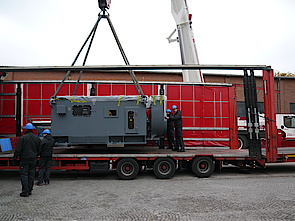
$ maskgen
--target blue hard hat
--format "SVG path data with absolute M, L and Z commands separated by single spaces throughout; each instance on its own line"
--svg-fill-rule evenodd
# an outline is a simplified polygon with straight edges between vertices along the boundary
M 177 109 L 177 107 L 178 106 L 174 105 L 173 104 L 172 109 Z
M 31 123 L 27 123 L 25 127 L 25 129 L 35 129 L 35 128 Z
M 169 109 L 168 109 L 165 111 L 170 113 L 173 112 Z
M 51 134 L 50 130 L 49 129 L 45 129 L 42 133 L 43 134 Z

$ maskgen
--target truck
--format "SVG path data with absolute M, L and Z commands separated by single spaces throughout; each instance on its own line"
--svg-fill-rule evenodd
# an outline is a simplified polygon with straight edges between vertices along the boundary
M 72 81 L 59 97 L 57 93 L 62 87 L 48 81 L 47 90 L 43 88 L 44 82 L 38 86 L 19 82 L 6 82 L 1 85 L 1 96 L 16 96 L 16 99 L 3 99 L 2 108 L 6 107 L 7 121 L 15 122 L 16 127 L 8 128 L 2 121 L 0 128 L 6 132 L 16 129 L 16 134 L 20 136 L 22 123 L 26 122 L 28 117 L 38 119 L 40 123 L 46 119 L 51 120 L 52 133 L 62 143 L 66 143 L 71 145 L 60 145 L 56 147 L 53 155 L 53 170 L 85 170 L 93 172 L 104 172 L 115 169 L 119 178 L 128 180 L 136 178 L 141 169 L 149 169 L 153 170 L 157 178 L 168 179 L 173 177 L 176 169 L 188 168 L 198 177 L 202 178 L 211 176 L 214 171 L 222 169 L 223 165 L 231 164 L 237 166 L 266 167 L 267 163 L 295 162 L 295 150 L 291 148 L 281 148 L 284 137 L 277 130 L 275 123 L 275 109 L 272 103 L 274 99 L 274 75 L 270 66 L 206 65 L 195 64 L 196 60 L 191 63 L 185 62 L 181 65 L 144 66 L 132 65 L 125 59 L 126 66 L 84 66 L 56 67 L 0 67 L 0 71 L 7 72 L 30 71 L 67 71 L 66 78 L 71 71 L 92 71 L 120 70 L 129 72 L 133 80 L 133 84 L 105 82 L 95 82 L 81 83 L 79 77 L 76 86 Z M 144 84 L 138 82 L 133 71 L 152 70 L 169 70 L 190 70 L 186 73 L 198 73 L 201 80 L 201 70 L 242 70 L 245 74 L 245 97 L 247 101 L 247 130 L 249 142 L 249 149 L 239 149 L 238 144 L 237 116 L 236 111 L 235 88 L 230 84 L 213 84 L 200 82 L 194 78 L 189 78 L 184 82 L 175 83 L 167 82 L 148 82 Z M 169 149 L 162 149 L 163 136 L 165 129 L 164 110 L 173 104 L 178 105 L 183 112 L 183 135 L 187 152 L 174 152 Z M 255 70 L 261 70 L 263 74 L 264 87 L 265 123 L 265 141 L 263 145 L 260 139 L 257 107 L 256 90 L 254 74 Z M 0 170 L 15 170 L 19 167 L 12 164 L 13 153 L 9 152 L 0 153 Z M 46 93 L 46 98 L 36 99 L 37 93 L 28 89 L 35 88 Z M 177 25 L 184 25 L 186 30 L 190 31 L 189 26 L 192 19 L 185 19 Z M 186 2 L 175 1 L 176 6 L 187 7 Z M 196 55 L 196 51 L 191 47 L 186 48 Z M 55 91 L 50 103 L 48 95 Z M 74 87 L 75 95 L 68 96 Z M 17 113 L 8 116 L 9 111 Z M 108 16 L 104 12 L 100 18 Z M 194 42 L 193 37 L 187 40 Z M 121 54 L 126 58 L 122 49 Z M 10 91 L 16 90 L 15 94 Z M 92 148 L 87 147 L 92 144 Z
M 265 115 L 266 119 L 265 140 L 265 145 L 261 145 L 258 150 L 256 145 L 250 145 L 248 149 L 239 149 L 237 143 L 237 137 L 238 135 L 235 123 L 238 115 L 234 112 L 228 112 L 232 125 L 228 124 L 229 131 L 231 131 L 229 147 L 215 147 L 197 146 L 193 145 L 187 148 L 186 152 L 174 152 L 169 149 L 160 149 L 158 145 L 154 143 L 138 144 L 126 144 L 125 148 L 115 147 L 111 147 L 107 148 L 99 146 L 91 148 L 80 146 L 69 146 L 71 147 L 59 146 L 55 147 L 53 158 L 53 170 L 105 172 L 111 170 L 115 170 L 119 178 L 128 180 L 136 178 L 142 169 L 149 169 L 154 171 L 156 178 L 168 179 L 173 177 L 176 170 L 187 169 L 191 169 L 196 176 L 201 178 L 208 177 L 215 171 L 221 170 L 223 166 L 229 164 L 242 167 L 250 166 L 255 167 L 260 166 L 265 168 L 267 163 L 272 163 L 295 162 L 295 148 L 285 148 L 281 145 L 284 138 L 278 131 L 275 122 L 275 109 L 271 102 L 274 98 L 273 81 L 273 70 L 267 66 L 227 66 L 185 65 L 177 68 L 208 69 L 215 69 L 219 68 L 232 69 L 263 69 L 263 78 L 265 83 L 264 94 Z M 229 85 L 207 85 L 207 83 L 192 84 L 182 83 L 180 87 L 184 87 L 190 91 L 195 91 L 194 87 L 201 87 L 204 93 L 209 99 L 213 98 L 217 89 L 225 87 L 228 91 L 235 88 Z M 12 164 L 12 159 L 13 153 L 8 151 L 0 153 L 0 170 L 15 170 L 19 168 Z M 235 102 L 234 97 L 229 98 L 226 105 L 234 110 Z M 23 71 L 23 68 L 15 67 L 6 67 L 1 69 L 6 70 Z M 131 68 L 137 69 L 146 68 L 156 68 L 154 67 L 126 66 L 127 71 Z M 175 103 L 174 99 L 175 94 L 170 97 L 168 92 L 167 100 L 170 104 Z M 182 100 L 177 104 L 181 105 L 190 104 L 192 100 Z M 218 116 L 214 119 L 212 117 L 204 124 L 217 122 Z M 195 100 L 196 104 L 201 103 L 211 103 L 204 100 Z M 107 67 L 90 67 L 98 71 Z M 102 92 L 107 88 L 110 89 L 110 85 L 103 85 Z M 212 103 L 212 107 L 218 103 L 224 103 L 216 100 Z M 167 84 L 168 91 L 170 86 L 175 90 L 176 86 Z M 204 106 L 203 113 L 208 111 L 208 106 Z M 190 128 L 192 133 L 197 132 L 192 128 Z M 233 100 L 234 103 L 229 104 L 229 100 Z M 80 69 L 84 69 L 88 67 L 77 67 Z M 212 128 L 216 133 L 218 128 Z M 191 119 L 197 120 L 198 118 L 191 117 Z M 185 127 L 187 121 L 184 119 Z M 66 69 L 71 69 L 71 67 L 66 67 Z M 74 101 L 71 105 L 75 105 Z
M 294 140 L 295 142 L 295 114 L 276 114 L 276 124 L 277 130 L 280 130 L 284 139 L 284 143 L 283 141 L 282 146 L 287 147 L 291 147 L 295 145 Z M 240 149 L 244 149 L 248 148 L 249 145 L 248 140 L 247 125 L 246 118 L 244 117 L 238 117 L 238 138 L 239 144 L 238 144 Z M 262 139 L 265 139 L 265 117 L 263 113 L 259 113 L 259 115 L 260 135 Z

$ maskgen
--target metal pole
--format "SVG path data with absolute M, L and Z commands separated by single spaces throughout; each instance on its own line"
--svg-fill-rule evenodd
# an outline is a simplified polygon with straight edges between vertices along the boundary
M 248 70 L 244 70 L 244 86 L 245 104 L 247 121 L 247 125 L 249 137 L 249 155 L 253 158 L 251 159 L 257 158 L 259 161 L 261 158 L 261 145 L 259 133 L 259 121 L 257 105 L 257 99 L 256 82 L 254 74 L 254 71 L 250 69 L 250 75 L 248 75 Z
M 266 137 L 267 145 L 266 149 L 267 161 L 270 162 L 277 162 L 278 154 L 277 137 L 276 116 L 276 108 L 274 104 L 275 104 L 274 80 L 274 74 L 273 70 L 264 70 L 263 73 L 264 96 L 265 121 L 266 131 Z
M 21 84 L 19 83 L 17 83 L 16 96 L 16 136 L 19 137 L 21 136 L 21 96 L 22 98 Z
M 278 103 L 277 108 L 277 113 L 281 113 L 281 77 L 279 77 L 278 80 L 277 86 L 278 90 L 277 97 L 277 105 Z

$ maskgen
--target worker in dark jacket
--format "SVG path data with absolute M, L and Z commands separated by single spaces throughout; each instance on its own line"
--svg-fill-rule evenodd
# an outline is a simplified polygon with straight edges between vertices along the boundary
M 40 158 L 38 176 L 38 182 L 35 184 L 38 185 L 49 184 L 50 173 L 50 169 L 52 164 L 52 161 L 53 147 L 55 143 L 55 141 L 51 135 L 51 133 L 49 129 L 45 129 L 43 132 L 43 138 L 41 146 L 40 154 Z
M 34 127 L 31 123 L 27 123 L 25 127 L 27 130 L 25 133 L 18 141 L 13 158 L 13 163 L 15 164 L 18 158 L 20 159 L 20 172 L 22 187 L 22 191 L 20 194 L 21 197 L 28 197 L 32 193 L 34 182 L 35 173 L 36 167 L 36 163 L 38 155 L 41 145 L 41 140 L 35 135 L 33 133 L 32 129 L 34 129 Z
M 169 117 L 171 117 L 172 111 L 169 109 L 167 109 L 166 112 L 166 117 L 165 117 L 167 120 L 167 133 L 168 145 L 168 149 L 172 149 L 173 151 L 177 150 L 175 149 L 174 132 L 174 127 L 173 120 Z
M 183 143 L 182 132 L 182 112 L 179 110 L 178 110 L 176 105 L 172 105 L 173 115 L 170 117 L 173 121 L 175 129 L 175 134 L 176 144 L 175 148 L 176 148 L 178 152 L 185 152 L 184 141 Z

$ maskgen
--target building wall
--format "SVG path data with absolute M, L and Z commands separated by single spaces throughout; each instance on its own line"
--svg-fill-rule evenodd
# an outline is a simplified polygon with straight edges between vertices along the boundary
M 276 91 L 276 97 L 275 104 L 277 107 L 277 113 L 295 113 L 295 97 L 294 93 L 295 85 L 295 78 L 291 77 L 275 77 L 275 86 L 274 90 Z M 242 84 L 243 86 L 243 76 L 235 76 L 229 75 L 231 76 L 221 75 L 205 75 L 205 81 L 207 82 L 230 83 L 234 84 L 238 87 L 236 88 L 237 94 L 237 101 L 244 101 L 243 89 Z M 256 85 L 257 87 L 258 102 L 263 102 L 263 95 L 262 90 L 263 86 L 263 82 L 261 77 L 257 77 Z
M 65 77 L 66 72 L 50 71 L 35 71 L 33 72 L 12 72 L 8 73 L 4 80 L 4 81 L 13 80 L 17 81 L 30 80 L 56 80 L 60 81 Z M 81 75 L 81 80 L 92 80 L 99 81 L 99 80 L 103 81 L 107 80 L 114 81 L 130 81 L 132 80 L 128 72 L 83 72 L 82 77 Z M 161 72 L 157 73 L 153 72 L 135 72 L 138 81 L 159 81 L 182 82 L 182 75 L 175 73 L 168 74 L 165 72 Z M 80 72 L 71 72 L 69 76 L 66 80 L 77 80 Z
M 286 77 L 284 78 L 278 78 L 277 77 L 276 82 L 278 93 L 278 100 L 280 101 L 278 105 L 278 108 L 281 113 L 295 113 L 295 107 L 294 109 L 295 101 L 295 96 L 294 92 L 295 88 L 295 78 L 290 78 Z M 293 108 L 290 107 L 293 106 Z

